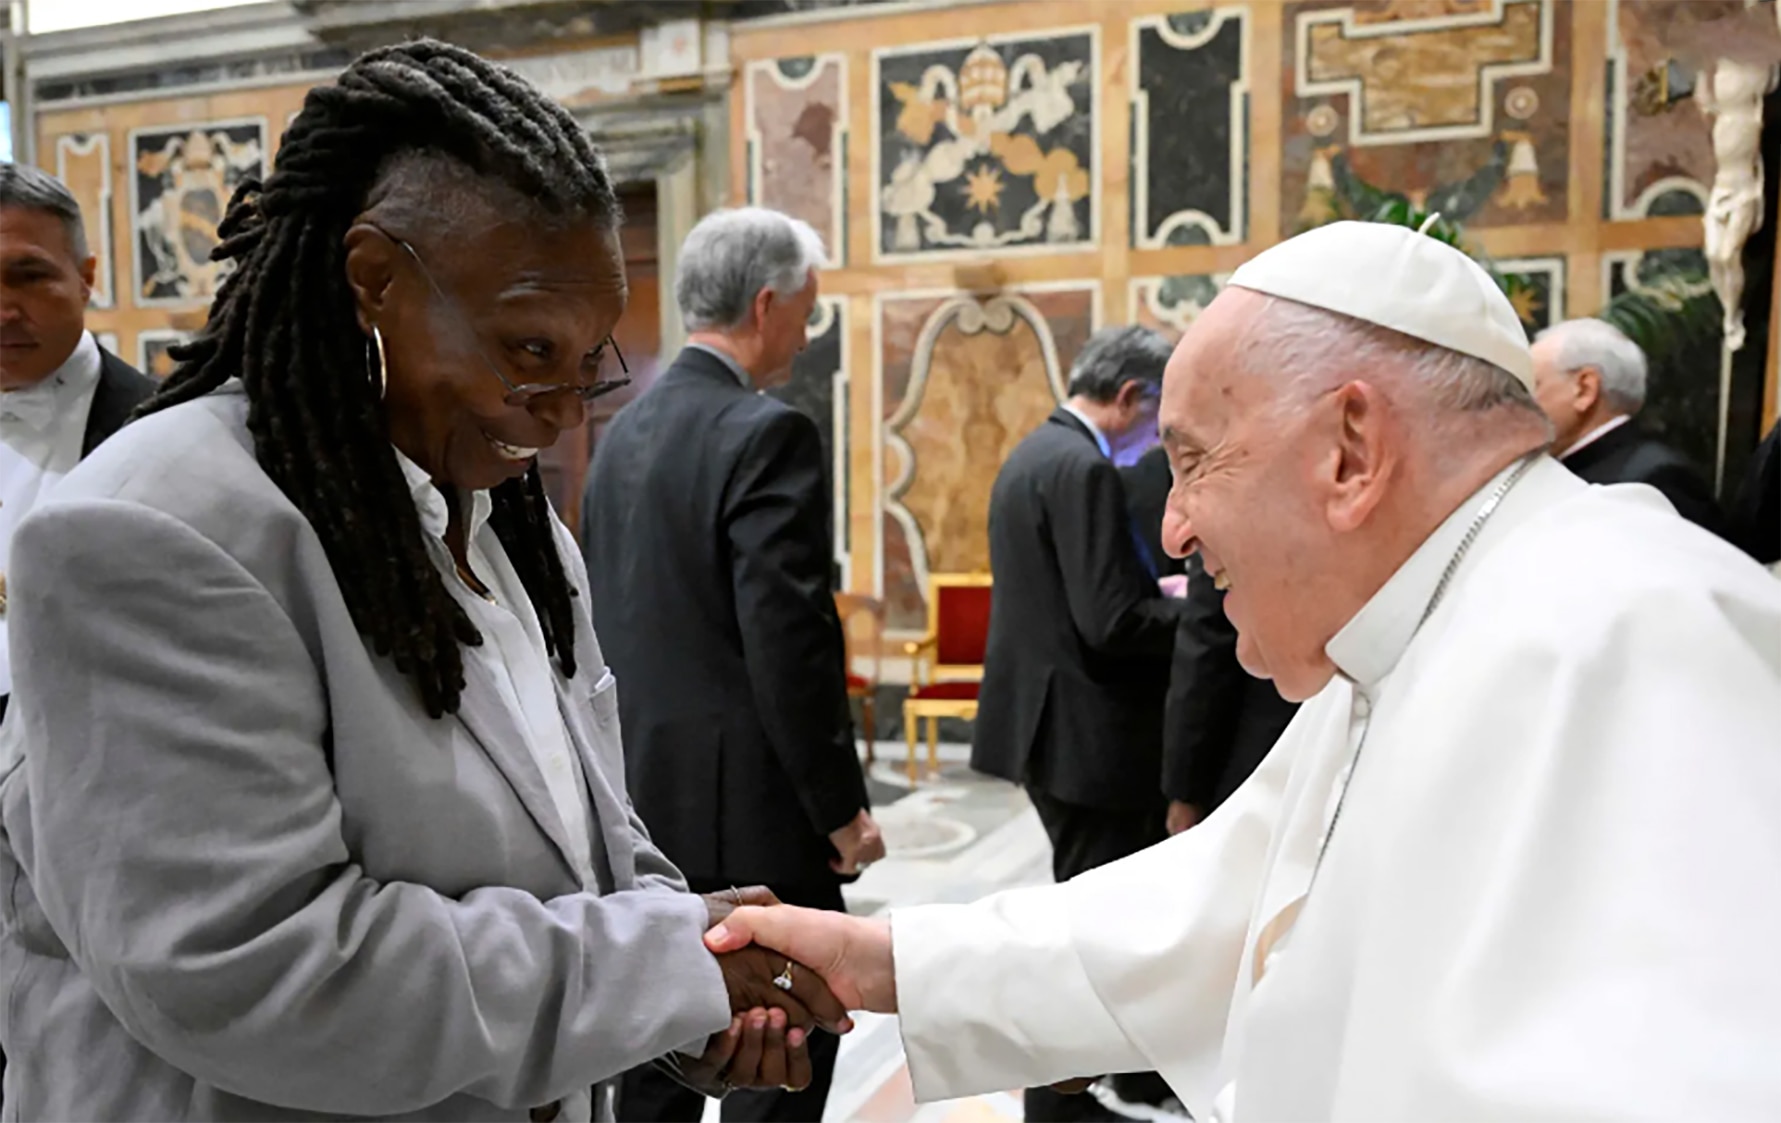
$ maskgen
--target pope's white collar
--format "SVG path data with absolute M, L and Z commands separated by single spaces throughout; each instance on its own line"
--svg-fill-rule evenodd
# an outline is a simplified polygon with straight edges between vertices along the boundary
M 1325 651 L 1340 673 L 1363 691 L 1377 684 L 1394 669 L 1418 630 L 1443 573 L 1465 537 L 1487 495 L 1521 463 L 1519 459 L 1494 476 L 1457 506 L 1340 631 L 1326 645 Z M 1514 509 L 1524 509 L 1528 494 L 1546 490 L 1555 482 L 1576 481 L 1574 475 L 1543 455 L 1505 498 L 1480 537 L 1515 521 Z

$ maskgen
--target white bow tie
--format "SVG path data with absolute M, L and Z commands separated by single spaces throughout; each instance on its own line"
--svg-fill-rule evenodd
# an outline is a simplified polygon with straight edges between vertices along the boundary
M 34 433 L 41 433 L 47 430 L 55 419 L 60 403 L 58 392 L 60 388 L 58 378 L 50 377 L 32 387 L 12 391 L 0 392 L 0 433 L 17 432 L 22 428 Z

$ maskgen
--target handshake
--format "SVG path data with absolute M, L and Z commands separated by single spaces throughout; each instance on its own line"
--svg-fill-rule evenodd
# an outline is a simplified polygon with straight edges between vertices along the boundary
M 745 942 L 729 948 L 710 947 L 717 956 L 733 1012 L 729 1028 L 709 1038 L 704 1053 L 696 1059 L 676 1055 L 658 1062 L 680 1081 L 709 1096 L 719 1097 L 736 1088 L 782 1088 L 791 1092 L 806 1088 L 813 1077 L 807 1038 L 818 1029 L 842 1035 L 853 1028 L 846 1009 L 815 972 L 770 948 L 746 946 Z M 708 912 L 708 940 L 739 907 L 785 909 L 770 890 L 758 886 L 702 895 Z
M 707 944 L 717 954 L 730 999 L 732 1019 L 729 1029 L 710 1038 L 704 1053 L 694 1062 L 671 1058 L 658 1062 L 684 1083 L 708 1095 L 720 1096 L 735 1088 L 782 1088 L 793 1091 L 807 1087 L 813 1077 L 807 1042 L 813 1027 L 842 1035 L 853 1028 L 845 1006 L 815 972 L 797 961 L 798 957 L 767 944 L 750 948 L 747 938 L 719 947 L 708 933 Z M 886 852 L 881 833 L 868 811 L 862 809 L 854 819 L 829 835 L 837 855 L 830 865 L 838 874 L 856 874 Z M 709 933 L 715 933 L 734 910 L 745 907 L 819 916 L 841 915 L 782 906 L 770 890 L 759 886 L 705 895 Z
M 842 1034 L 852 1029 L 846 1010 L 897 1013 L 898 1000 L 890 921 L 779 904 L 770 891 L 759 887 L 705 897 L 713 919 L 704 941 L 722 964 L 735 1014 L 730 1031 L 713 1037 L 704 1059 L 716 1063 L 711 1069 L 723 1087 L 805 1087 L 811 1077 L 805 1043 L 811 1025 Z M 1093 1078 L 1084 1078 L 1053 1085 L 1059 1091 L 1082 1092 Z

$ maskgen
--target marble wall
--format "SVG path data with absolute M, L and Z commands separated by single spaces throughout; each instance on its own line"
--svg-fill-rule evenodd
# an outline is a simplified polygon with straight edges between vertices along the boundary
M 1060 397 L 1073 351 L 1098 325 L 1137 321 L 1178 336 L 1246 257 L 1295 232 L 1400 199 L 1457 221 L 1512 285 L 1512 299 L 1530 334 L 1646 281 L 1664 266 L 1700 262 L 1702 204 L 1714 170 L 1708 128 L 1690 95 L 1689 39 L 1743 0 L 1301 0 L 1286 3 L 1142 0 L 1028 0 L 738 25 L 732 40 L 743 96 L 733 101 L 736 132 L 749 142 L 732 164 L 734 196 L 806 216 L 833 243 L 823 291 L 846 311 L 848 416 L 833 419 L 852 470 L 837 508 L 853 589 L 884 596 L 895 632 L 920 631 L 928 573 L 986 568 L 986 500 L 999 463 Z M 1753 299 L 1747 313 L 1761 325 L 1745 360 L 1723 381 L 1715 343 L 1655 374 L 1647 420 L 1709 470 L 1756 440 L 1753 410 L 1726 409 L 1725 394 L 1761 400 L 1769 314 Z
M 309 82 L 230 89 L 186 96 L 148 96 L 136 101 L 73 106 L 56 101 L 37 115 L 37 151 L 43 163 L 65 181 L 81 203 L 91 248 L 98 260 L 87 325 L 124 359 L 161 378 L 173 369 L 168 348 L 190 337 L 203 323 L 226 267 L 208 259 L 217 242 L 216 228 L 236 187 L 245 179 L 263 177 L 271 164 L 281 132 L 300 106 Z

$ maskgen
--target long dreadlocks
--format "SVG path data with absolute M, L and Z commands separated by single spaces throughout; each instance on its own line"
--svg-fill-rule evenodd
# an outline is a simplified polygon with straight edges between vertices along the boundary
M 618 222 L 617 200 L 600 156 L 569 114 L 520 79 L 463 49 L 424 39 L 364 54 L 333 85 L 315 88 L 287 132 L 267 181 L 243 183 L 229 203 L 212 259 L 239 263 L 217 293 L 207 326 L 197 339 L 174 353 L 180 364 L 142 413 L 201 397 L 238 375 L 249 399 L 248 423 L 260 464 L 311 523 L 322 542 L 358 631 L 415 684 L 430 715 L 456 712 L 464 685 L 462 645 L 479 645 L 482 638 L 428 557 L 416 507 L 388 442 L 379 394 L 345 272 L 344 236 L 392 155 L 434 151 L 527 196 L 551 215 Z M 560 559 L 537 465 L 524 476 L 494 488 L 491 521 L 537 612 L 548 648 L 565 675 L 575 674 L 572 592 Z

